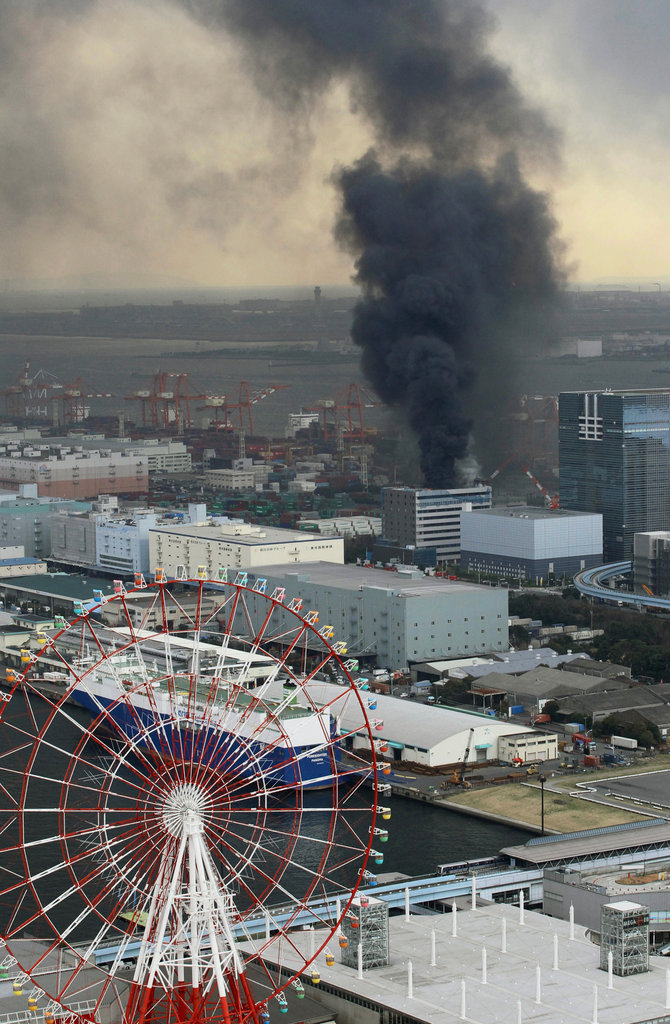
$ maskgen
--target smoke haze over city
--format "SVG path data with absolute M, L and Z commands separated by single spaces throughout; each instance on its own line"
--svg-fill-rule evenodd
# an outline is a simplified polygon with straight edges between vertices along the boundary
M 657 189 L 636 175 L 635 141 L 663 150 L 665 112 L 657 100 L 667 72 L 654 58 L 670 19 L 666 4 L 645 0 L 633 11 L 621 0 L 548 2 L 528 12 L 521 0 L 491 0 L 488 10 L 466 0 L 340 0 L 273 2 L 227 0 L 122 0 L 112 7 L 96 0 L 4 4 L 1 16 L 3 73 L 0 109 L 4 143 L 0 164 L 0 220 L 8 243 L 0 260 L 0 277 L 45 280 L 92 273 L 227 285 L 343 281 L 352 274 L 362 293 L 353 328 L 367 374 L 384 401 L 402 410 L 419 439 L 423 478 L 434 486 L 453 483 L 486 411 L 494 422 L 502 367 L 510 381 L 514 363 L 541 350 L 552 330 L 548 312 L 562 281 L 558 220 L 574 274 L 662 275 L 659 243 L 634 246 L 646 262 L 632 260 L 631 228 L 651 232 L 659 213 Z M 597 176 L 609 180 L 619 216 L 613 218 L 604 189 L 593 202 Z

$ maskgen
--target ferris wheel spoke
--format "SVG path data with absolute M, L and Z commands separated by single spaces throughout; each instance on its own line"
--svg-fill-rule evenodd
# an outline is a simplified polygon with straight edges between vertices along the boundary
M 121 1015 L 142 1024 L 161 1014 L 188 1020 L 218 993 L 228 1002 L 229 1024 L 250 1024 L 258 1019 L 258 1000 L 275 997 L 292 979 L 281 967 L 282 955 L 308 962 L 288 932 L 303 909 L 328 935 L 333 927 L 332 895 L 348 905 L 369 855 L 376 809 L 374 747 L 366 707 L 316 615 L 278 590 L 270 596 L 238 573 L 234 581 L 142 581 L 140 622 L 126 592 L 108 598 L 117 607 L 116 626 L 103 626 L 85 614 L 47 645 L 69 677 L 63 697 L 46 696 L 28 680 L 26 693 L 17 685 L 0 709 L 4 743 L 0 761 L 0 844 L 8 950 L 28 931 L 48 930 L 45 959 L 69 947 L 74 958 L 49 995 L 67 1004 L 86 991 L 102 1009 L 106 991 Z M 252 995 L 234 963 L 233 923 L 249 941 L 259 916 L 265 917 L 269 936 L 244 956 L 261 971 L 263 990 Z M 127 997 L 119 968 L 131 949 L 133 924 L 146 914 L 145 944 Z M 336 662 L 349 682 L 334 692 L 322 686 L 317 676 Z M 373 751 L 371 762 L 344 748 L 351 736 L 366 736 Z M 78 693 L 92 715 L 89 721 L 67 704 Z M 109 963 L 100 963 L 99 950 L 113 945 Z M 94 988 L 85 969 L 97 961 Z M 185 996 L 195 978 L 197 996 Z M 177 850 L 196 851 L 174 861 Z

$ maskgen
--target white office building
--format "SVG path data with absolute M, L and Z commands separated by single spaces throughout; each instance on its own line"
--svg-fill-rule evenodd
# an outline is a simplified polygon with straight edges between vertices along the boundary
M 486 509 L 491 507 L 491 486 L 474 485 L 466 488 L 442 489 L 419 489 L 408 487 L 386 487 L 382 493 L 383 537 L 400 545 L 435 549 L 438 562 L 459 560 L 461 546 L 461 512 L 473 509 Z
M 342 537 L 327 537 L 302 532 L 226 520 L 214 520 L 196 526 L 173 524 L 158 526 L 149 530 L 150 571 L 154 572 L 157 567 L 162 567 L 169 576 L 179 567 L 185 565 L 188 575 L 195 576 L 200 566 L 204 566 L 208 576 L 213 577 L 220 566 L 250 571 L 258 567 L 278 564 L 311 562 L 317 560 L 342 564 L 344 560 L 344 542 Z

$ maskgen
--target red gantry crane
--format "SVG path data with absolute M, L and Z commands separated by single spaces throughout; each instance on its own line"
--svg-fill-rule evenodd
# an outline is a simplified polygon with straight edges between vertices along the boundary
M 251 407 L 278 391 L 291 386 L 287 384 L 272 384 L 255 391 L 251 391 L 248 381 L 242 381 L 239 385 L 238 398 L 237 402 L 229 401 L 227 395 L 213 395 L 203 396 L 206 404 L 197 408 L 213 411 L 213 429 L 233 430 L 239 432 L 245 431 L 253 435 L 253 421 Z

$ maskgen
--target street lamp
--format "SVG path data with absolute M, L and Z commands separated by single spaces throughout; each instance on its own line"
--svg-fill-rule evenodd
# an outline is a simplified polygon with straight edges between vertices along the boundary
M 545 816 L 544 793 L 544 786 L 547 780 L 544 775 L 540 775 L 539 780 L 541 787 L 541 835 L 545 836 Z

